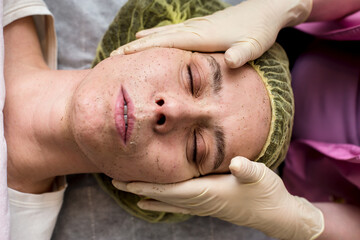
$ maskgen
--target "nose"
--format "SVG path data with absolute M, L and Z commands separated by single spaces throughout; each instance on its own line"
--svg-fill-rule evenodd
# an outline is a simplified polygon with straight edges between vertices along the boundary
M 155 100 L 156 107 L 154 113 L 155 117 L 154 126 L 156 132 L 163 133 L 167 133 L 179 127 L 185 127 L 210 117 L 210 112 L 204 108 L 197 107 L 197 104 L 191 101 L 186 102 L 175 98 L 168 97 L 166 98 L 159 98 Z

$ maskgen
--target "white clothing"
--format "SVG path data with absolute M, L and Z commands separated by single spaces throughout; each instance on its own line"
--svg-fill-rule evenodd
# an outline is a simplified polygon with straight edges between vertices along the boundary
M 24 193 L 8 188 L 9 200 L 10 207 L 11 237 L 12 240 L 30 240 L 34 239 L 41 240 L 50 239 L 52 235 L 63 200 L 65 189 L 65 177 L 58 177 L 52 192 L 40 194 L 30 194 Z
M 12 240 L 24 240 L 29 239 L 46 240 L 50 239 L 55 226 L 56 220 L 61 208 L 66 187 L 65 181 L 65 177 L 57 177 L 53 187 L 53 191 L 48 193 L 38 194 L 32 194 L 24 193 L 8 188 L 7 189 L 10 214 L 10 234 Z M 4 0 L 3 23 L 4 27 L 9 24 L 18 19 L 29 16 L 33 16 L 43 55 L 48 66 L 52 69 L 57 69 L 57 44 L 53 17 L 46 5 L 42 0 Z M 4 140 L 0 142 L 2 148 L 0 156 L 3 163 L 6 158 L 6 144 Z M 1 107 L 3 107 L 5 89 L 2 81 L 1 90 Z M 2 123 L 1 133 L 3 137 L 3 125 Z M 0 184 L 6 183 L 2 178 Z M 1 236 L 0 240 L 7 239 Z M 6 178 L 6 174 L 0 174 Z M 0 219 L 1 226 L 3 221 Z M 3 191 L 2 187 L 0 190 Z

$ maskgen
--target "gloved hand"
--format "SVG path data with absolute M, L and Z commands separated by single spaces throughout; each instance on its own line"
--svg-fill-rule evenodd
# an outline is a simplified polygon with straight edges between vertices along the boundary
M 312 0 L 247 0 L 235 6 L 229 7 L 223 10 L 208 16 L 191 19 L 179 24 L 165 26 L 141 31 L 137 33 L 136 37 L 140 39 L 127 44 L 114 51 L 111 55 L 134 53 L 152 47 L 173 47 L 188 50 L 193 50 L 207 52 L 225 51 L 225 60 L 228 66 L 232 68 L 240 67 L 250 60 L 253 60 L 259 57 L 274 44 L 279 30 L 286 26 L 293 26 L 306 20 L 311 11 L 312 5 Z
M 260 230 L 269 236 L 281 239 L 314 239 L 321 234 L 324 228 L 324 221 L 322 212 L 305 199 L 291 195 L 286 189 L 280 177 L 262 163 L 253 162 L 241 157 L 237 157 L 231 160 L 230 169 L 232 174 L 213 175 L 192 179 L 184 182 L 171 184 L 158 184 L 135 182 L 126 184 L 121 182 L 113 181 L 114 186 L 122 190 L 149 197 L 157 200 L 143 200 L 138 203 L 139 207 L 149 210 L 159 211 L 176 212 L 204 216 L 213 216 L 238 225 L 251 227 Z

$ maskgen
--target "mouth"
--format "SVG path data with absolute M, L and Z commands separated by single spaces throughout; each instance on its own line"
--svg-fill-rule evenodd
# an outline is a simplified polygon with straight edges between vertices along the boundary
M 121 138 L 123 143 L 126 145 L 130 140 L 133 128 L 134 128 L 135 121 L 134 112 L 134 106 L 132 101 L 129 95 L 126 90 L 122 85 L 118 96 L 116 101 L 115 110 L 115 124 L 117 131 L 119 134 Z

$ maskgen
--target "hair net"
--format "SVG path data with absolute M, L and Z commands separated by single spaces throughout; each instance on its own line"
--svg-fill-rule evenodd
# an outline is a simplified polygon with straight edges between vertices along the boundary
M 267 140 L 261 152 L 256 160 L 263 163 L 274 170 L 284 159 L 286 155 L 290 142 L 292 130 L 294 113 L 294 99 L 291 84 L 291 76 L 290 76 L 288 59 L 285 52 L 279 44 L 275 43 L 272 47 L 259 58 L 249 63 L 258 73 L 262 79 L 268 92 L 271 104 L 272 114 L 270 130 Z
M 93 62 L 93 66 L 109 56 L 112 51 L 129 42 L 135 40 L 135 33 L 143 29 L 166 25 L 179 23 L 188 19 L 208 15 L 229 6 L 218 0 L 129 0 L 120 10 L 106 32 L 98 46 L 95 58 Z M 262 151 L 257 160 L 263 162 L 270 167 L 276 167 L 283 159 L 287 150 L 291 132 L 293 109 L 293 100 L 290 84 L 290 77 L 288 69 L 286 55 L 279 45 L 276 45 L 256 61 L 250 63 L 260 75 L 264 82 L 268 90 L 271 101 L 272 113 L 271 129 L 266 143 Z M 116 202 L 128 212 L 135 216 L 150 222 L 174 222 L 183 221 L 189 218 L 188 215 L 149 211 L 140 209 L 136 203 L 142 198 L 134 194 L 117 190 L 111 183 L 112 179 L 104 174 L 94 174 L 100 185 Z
M 93 67 L 102 60 L 110 56 L 111 52 L 121 46 L 136 39 L 135 34 L 140 30 L 172 24 L 176 24 L 191 18 L 199 17 L 208 15 L 225 8 L 229 5 L 218 0 L 129 0 L 120 10 L 109 27 L 98 46 L 95 59 L 93 62 Z

